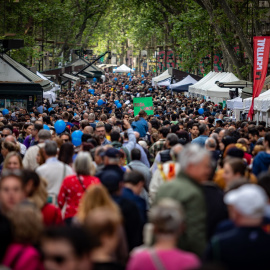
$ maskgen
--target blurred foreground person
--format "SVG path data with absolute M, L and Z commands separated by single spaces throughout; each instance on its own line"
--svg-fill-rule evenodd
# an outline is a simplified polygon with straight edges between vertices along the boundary
M 183 210 L 177 202 L 170 199 L 162 199 L 158 204 L 151 209 L 149 213 L 149 220 L 153 226 L 153 229 L 155 242 L 152 248 L 136 252 L 135 251 L 128 264 L 127 270 L 136 270 L 145 269 L 149 270 L 162 269 L 172 270 L 193 269 L 199 267 L 200 263 L 198 257 L 192 253 L 186 252 L 176 248 L 178 238 L 183 233 L 184 215 Z
M 13 170 L 13 171 L 5 169 L 2 173 L 1 175 L 0 186 L 0 209 L 1 213 L 6 214 L 11 210 L 18 204 L 25 199 L 25 193 L 22 173 L 18 170 Z
M 93 270 L 119 270 L 124 269 L 124 266 L 119 263 L 116 259 L 114 255 L 119 244 L 121 232 L 122 218 L 120 214 L 112 211 L 108 208 L 96 208 L 90 212 L 85 221 L 85 226 L 87 230 L 90 234 L 93 241 L 93 247 L 90 254 Z
M 210 261 L 216 261 L 221 263 L 229 269 L 269 269 L 270 264 L 269 262 L 270 252 L 269 248 L 270 244 L 270 235 L 264 232 L 262 225 L 264 215 L 268 199 L 264 190 L 259 186 L 252 184 L 245 184 L 237 189 L 230 191 L 225 195 L 224 200 L 228 206 L 230 217 L 236 226 L 227 232 L 219 234 L 212 238 L 207 251 L 206 259 Z
M 156 200 L 158 201 L 163 198 L 171 198 L 183 204 L 184 209 L 186 216 L 186 228 L 179 242 L 179 247 L 187 251 L 193 252 L 200 256 L 202 255 L 206 246 L 206 210 L 204 194 L 202 188 L 202 183 L 206 182 L 210 176 L 212 169 L 211 164 L 210 153 L 206 150 L 202 148 L 197 144 L 189 144 L 179 153 L 179 159 L 181 171 L 174 180 L 164 184 L 161 186 L 157 194 Z
M 26 269 L 33 270 L 44 270 L 41 260 L 41 256 L 36 247 L 39 243 L 39 242 L 43 227 L 42 224 L 42 219 L 41 215 L 39 211 L 34 205 L 28 204 L 21 204 L 16 206 L 8 213 L 8 217 L 11 221 L 13 234 L 13 242 L 8 248 L 6 252 L 5 257 L 3 260 L 3 264 L 11 269 L 18 270 Z
M 81 228 L 77 227 L 57 227 L 53 228 L 50 228 L 46 230 L 42 238 L 42 249 L 44 257 L 44 264 L 45 270 L 87 270 L 91 269 L 90 264 L 89 258 L 90 246 L 90 241 L 89 237 L 85 231 Z

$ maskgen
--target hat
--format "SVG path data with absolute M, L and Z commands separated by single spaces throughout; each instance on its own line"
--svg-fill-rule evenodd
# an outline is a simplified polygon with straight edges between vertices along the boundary
M 109 148 L 104 154 L 104 156 L 106 156 L 110 158 L 119 158 L 121 154 L 120 155 L 120 151 L 114 148 Z
M 227 205 L 231 205 L 235 207 L 239 213 L 243 214 L 243 215 L 255 218 L 263 217 L 265 209 L 266 208 L 268 199 L 266 194 L 264 190 L 260 186 L 253 184 L 246 184 L 242 186 L 235 190 L 229 191 L 224 197 L 224 201 Z

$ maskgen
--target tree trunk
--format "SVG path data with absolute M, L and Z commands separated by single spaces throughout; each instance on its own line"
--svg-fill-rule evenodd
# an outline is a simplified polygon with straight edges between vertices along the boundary
M 253 52 L 250 44 L 244 32 L 242 27 L 239 23 L 237 18 L 234 13 L 233 13 L 226 0 L 219 0 L 217 1 L 221 4 L 220 5 L 227 16 L 229 20 L 228 20 L 232 26 L 239 37 L 240 40 L 242 44 L 244 50 L 251 63 L 252 66 L 253 64 Z
M 214 27 L 217 34 L 219 35 L 221 43 L 233 64 L 236 70 L 239 79 L 243 79 L 243 77 L 240 70 L 240 64 L 234 51 L 234 49 L 231 45 L 227 43 L 226 38 L 226 34 L 224 30 L 219 27 L 218 23 L 214 21 L 213 7 L 209 0 L 202 0 L 203 3 L 209 15 L 210 19 L 210 21 Z

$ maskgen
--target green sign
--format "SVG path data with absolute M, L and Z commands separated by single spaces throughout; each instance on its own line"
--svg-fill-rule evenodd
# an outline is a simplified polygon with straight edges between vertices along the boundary
M 153 101 L 152 97 L 141 97 L 137 98 L 133 98 L 134 112 L 135 117 L 137 115 L 138 115 L 141 110 L 146 110 L 144 111 L 148 114 L 146 115 L 152 115 L 154 114 L 154 110 Z

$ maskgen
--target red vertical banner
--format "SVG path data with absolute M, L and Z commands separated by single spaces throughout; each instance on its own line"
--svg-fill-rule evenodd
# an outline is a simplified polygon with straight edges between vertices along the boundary
M 260 37 L 254 37 L 253 40 L 254 57 L 253 74 L 253 88 L 252 103 L 248 114 L 248 118 L 252 119 L 254 112 L 254 99 L 259 96 L 263 87 L 265 80 L 267 72 L 268 63 L 270 47 L 270 37 L 268 36 L 264 36 Z

